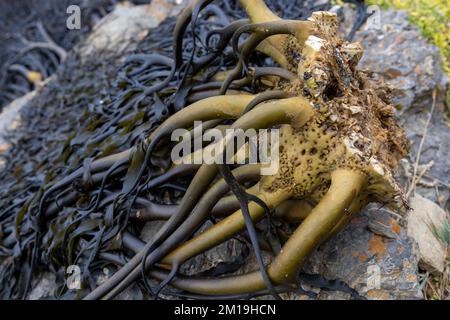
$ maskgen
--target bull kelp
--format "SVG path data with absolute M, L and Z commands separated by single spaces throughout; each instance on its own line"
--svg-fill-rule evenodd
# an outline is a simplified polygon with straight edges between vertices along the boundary
M 328 11 L 330 3 L 318 8 L 307 1 L 295 6 L 291 1 L 275 1 L 268 6 L 261 0 L 220 1 L 200 0 L 188 6 L 176 19 L 170 18 L 153 30 L 135 52 L 128 55 L 111 82 L 111 63 L 125 53 L 110 53 L 109 59 L 98 59 L 79 68 L 81 73 L 104 67 L 104 81 L 80 75 L 80 81 L 70 82 L 71 76 L 61 71 L 60 78 L 63 88 L 50 88 L 33 103 L 43 104 L 61 93 L 59 101 L 74 105 L 73 113 L 65 114 L 66 109 L 30 109 L 44 117 L 67 118 L 65 130 L 59 122 L 38 122 L 39 116 L 35 117 L 36 134 L 19 140 L 8 155 L 10 160 L 3 174 L 7 183 L 2 188 L 2 250 L 3 260 L 1 293 L 3 297 L 25 298 L 32 282 L 32 275 L 45 267 L 62 274 L 68 265 L 78 265 L 82 272 L 82 290 L 68 290 L 62 280 L 59 295 L 68 298 L 111 299 L 135 282 L 154 298 L 160 293 L 189 298 L 244 298 L 266 294 L 279 298 L 279 293 L 298 290 L 297 279 L 299 267 L 313 249 L 336 233 L 368 202 L 377 201 L 398 208 L 405 207 L 402 191 L 391 175 L 399 160 L 407 153 L 408 145 L 402 129 L 396 123 L 388 93 L 381 85 L 372 83 L 356 66 L 363 52 L 359 44 L 340 39 L 337 15 Z M 257 129 L 278 129 L 280 133 L 280 167 L 276 173 L 262 176 L 260 164 L 174 164 L 170 156 L 174 143 L 170 141 L 171 132 L 179 128 L 193 129 L 194 121 L 203 120 L 206 128 Z M 180 269 L 187 260 L 234 237 L 244 234 L 258 261 L 258 269 L 250 273 L 209 276 L 185 276 Z M 138 237 L 143 224 L 151 220 L 167 220 L 152 239 L 145 243 Z M 273 227 L 272 218 L 293 223 L 294 232 L 281 240 Z M 113 266 L 116 272 L 98 287 L 95 279 L 104 266 Z M 36 133 L 47 131 L 55 127 L 55 135 L 38 142 Z M 264 264 L 262 249 L 271 251 L 273 258 L 269 265 Z M 255 224 L 260 221 L 268 225 L 267 232 L 261 234 Z M 261 236 L 279 244 L 262 248 Z M 212 227 L 199 231 L 201 226 L 209 220 L 215 221 Z M 67 63 L 80 63 L 74 55 Z M 86 100 L 62 100 L 68 97 L 78 97 Z

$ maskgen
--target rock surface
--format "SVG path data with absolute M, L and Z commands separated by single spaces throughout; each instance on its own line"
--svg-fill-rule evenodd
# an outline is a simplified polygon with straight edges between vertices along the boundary
M 56 275 L 54 273 L 46 272 L 42 274 L 41 274 L 40 278 L 38 281 L 38 283 L 33 289 L 30 293 L 28 297 L 29 300 L 36 300 L 45 299 L 50 297 L 54 297 L 57 287 L 56 279 Z
M 2 134 L 14 129 L 20 122 L 20 115 L 19 110 L 25 105 L 35 96 L 36 91 L 31 91 L 22 97 L 15 100 L 5 107 L 4 107 L 0 113 L 0 154 L 4 151 L 10 148 L 10 144 L 5 141 Z M 3 167 L 2 161 L 0 158 L 0 171 Z
M 444 87 L 448 80 L 442 70 L 439 49 L 435 46 L 429 44 L 420 34 L 420 30 L 408 22 L 408 17 L 405 11 L 387 10 L 389 11 L 381 11 L 379 29 L 367 24 L 355 35 L 355 40 L 360 41 L 365 51 L 359 66 L 373 72 L 394 89 L 394 103 L 404 111 L 412 107 L 417 107 L 417 104 L 412 104 L 430 95 L 433 90 L 440 86 Z
M 418 256 L 416 244 L 408 237 L 405 229 L 400 226 L 395 217 L 388 211 L 379 209 L 375 206 L 358 215 L 334 238 L 324 244 L 315 251 L 303 268 L 303 272 L 310 274 L 320 274 L 329 280 L 340 280 L 357 291 L 359 295 L 369 299 L 416 299 L 421 297 L 417 271 Z
M 86 55 L 99 50 L 112 49 L 120 52 L 126 48 L 130 50 L 129 46 L 135 44 L 140 40 L 144 38 L 150 28 L 157 26 L 163 20 L 168 16 L 175 14 L 178 11 L 174 10 L 174 4 L 167 1 L 157 0 L 148 5 L 139 5 L 135 6 L 128 4 L 126 5 L 118 4 L 115 9 L 98 23 L 86 41 L 90 45 L 85 51 Z
M 426 122 L 433 103 L 432 94 L 436 89 L 436 106 L 424 142 L 420 164 L 427 164 L 434 160 L 433 165 L 428 172 L 431 176 L 428 182 L 441 184 L 443 194 L 448 200 L 448 186 L 450 182 L 450 130 L 443 116 L 445 93 L 445 89 L 448 84 L 448 78 L 442 70 L 439 49 L 435 46 L 428 43 L 421 37 L 419 28 L 409 24 L 407 14 L 402 11 L 389 10 L 380 12 L 380 28 L 378 29 L 365 25 L 355 36 L 355 40 L 361 41 L 365 51 L 359 66 L 373 72 L 393 88 L 394 101 L 403 106 L 398 113 L 399 119 L 412 143 L 411 157 L 410 162 L 414 162 L 424 131 Z M 427 192 L 426 188 L 421 188 L 420 192 L 434 201 L 438 200 L 434 192 Z M 346 15 L 349 20 L 353 19 L 351 10 L 347 8 Z M 429 181 L 437 178 L 439 182 Z
M 416 241 L 418 245 L 420 258 L 419 263 L 420 267 L 425 270 L 434 273 L 442 273 L 446 267 L 447 249 L 443 243 L 439 240 L 434 232 L 434 228 L 439 228 L 443 226 L 447 218 L 445 211 L 436 204 L 429 200 L 417 194 L 412 199 L 410 204 L 412 209 L 409 211 L 407 219 L 407 234 Z

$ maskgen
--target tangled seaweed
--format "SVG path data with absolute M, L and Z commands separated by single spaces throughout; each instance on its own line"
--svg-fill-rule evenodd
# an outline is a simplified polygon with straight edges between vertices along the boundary
M 120 0 L 100 0 L 82 1 L 78 0 L 40 1 L 24 0 L 0 4 L 0 19 L 3 23 L 0 27 L 0 40 L 2 44 L 0 51 L 0 108 L 17 98 L 34 89 L 43 81 L 56 72 L 57 67 L 65 60 L 68 51 L 86 35 L 100 19 L 113 10 Z M 80 18 L 83 22 L 78 29 L 67 31 L 66 20 L 68 16 L 66 10 L 71 5 L 77 5 L 80 9 Z M 144 3 L 145 1 L 135 0 L 131 3 Z
M 355 66 L 363 51 L 357 45 L 342 41 L 336 35 L 336 16 L 324 13 L 313 13 L 310 19 L 301 21 L 281 20 L 260 1 L 240 1 L 250 17 L 233 1 L 214 2 L 202 0 L 184 10 L 178 19 L 169 18 L 153 31 L 136 52 L 125 59 L 114 83 L 108 84 L 110 70 L 105 73 L 105 83 L 89 88 L 96 80 L 85 81 L 68 92 L 82 101 L 61 101 L 61 104 L 88 105 L 77 125 L 67 125 L 68 138 L 62 143 L 57 138 L 43 151 L 31 143 L 26 153 L 50 153 L 31 165 L 20 167 L 9 161 L 3 173 L 15 171 L 15 176 L 2 188 L 1 235 L 1 254 L 4 258 L 0 276 L 2 297 L 25 298 L 30 286 L 33 273 L 44 265 L 61 275 L 69 264 L 82 266 L 83 289 L 74 293 L 62 285 L 60 293 L 66 297 L 112 298 L 136 281 L 153 296 L 163 293 L 183 297 L 206 297 L 245 298 L 269 293 L 276 297 L 282 292 L 297 290 L 295 282 L 299 265 L 313 248 L 336 232 L 368 201 L 394 202 L 402 194 L 389 174 L 406 150 L 406 140 L 395 122 L 384 91 L 375 90 Z M 194 120 L 203 120 L 212 128 L 223 125 L 239 128 L 281 127 L 281 166 L 279 174 L 261 178 L 259 165 L 245 165 L 231 168 L 224 165 L 173 165 L 170 161 L 171 144 L 167 139 L 173 130 L 180 127 L 191 128 Z M 245 229 L 257 258 L 259 270 L 249 274 L 221 277 L 184 277 L 178 273 L 186 260 L 240 233 Z M 255 223 L 265 218 L 269 230 L 267 237 L 274 238 L 270 222 L 271 210 L 278 219 L 303 221 L 288 240 L 282 241 L 283 250 L 275 250 L 276 259 L 268 266 L 264 265 Z M 145 221 L 168 220 L 149 243 L 144 243 L 137 237 Z M 105 265 L 118 267 L 116 273 L 98 288 L 95 276 Z M 288 12 L 304 19 L 317 9 L 306 1 Z M 197 235 L 198 228 L 212 216 L 217 220 L 213 227 Z M 81 72 L 108 67 L 108 61 L 83 66 Z M 283 1 L 272 3 L 271 8 L 287 8 Z M 311 41 L 317 38 L 324 43 L 319 50 Z M 69 57 L 67 64 L 80 62 L 81 57 Z M 21 148 L 14 148 L 8 156 L 14 157 Z M 102 98 L 92 99 L 95 93 L 103 91 Z M 149 277 L 162 282 L 156 285 L 148 281 Z M 180 290 L 166 289 L 168 283 Z M 364 110 L 355 110 L 356 106 L 365 106 Z

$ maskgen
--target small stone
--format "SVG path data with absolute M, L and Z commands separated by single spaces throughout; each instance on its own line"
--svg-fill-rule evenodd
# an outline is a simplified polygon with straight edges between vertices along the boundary
M 143 300 L 143 296 L 141 291 L 137 285 L 135 284 L 134 284 L 122 292 L 113 299 L 116 300 Z
M 447 219 L 445 211 L 433 202 L 421 196 L 416 194 L 411 201 L 410 205 L 412 209 L 408 214 L 407 223 L 407 234 L 411 237 L 418 243 L 420 259 L 419 262 L 419 266 L 425 270 L 434 273 L 441 273 L 444 271 L 447 257 L 447 250 L 445 246 L 434 233 L 434 228 L 438 229 L 442 227 Z
M 125 49 L 130 50 L 130 46 L 136 46 L 139 40 L 143 39 L 151 28 L 155 27 L 169 15 L 171 15 L 174 8 L 173 4 L 160 0 L 152 2 L 150 5 L 136 5 L 136 6 L 120 4 L 116 6 L 114 10 L 100 21 L 89 36 L 86 42 L 87 45 L 82 53 L 86 56 L 99 50 L 112 49 L 110 50 L 120 51 Z
M 21 108 L 31 101 L 32 98 L 36 95 L 36 91 L 31 91 L 25 95 L 13 101 L 8 105 L 4 107 L 0 113 L 0 144 L 4 150 L 0 150 L 0 152 L 4 152 L 8 149 L 7 144 L 4 140 L 3 136 L 8 133 L 8 131 L 12 130 L 17 127 L 17 123 L 20 123 L 21 115 L 20 117 L 20 112 Z
M 151 222 L 147 222 L 141 232 L 140 239 L 142 239 L 142 241 L 147 242 L 151 241 L 154 236 L 162 227 L 165 223 L 165 221 L 149 221 Z
M 248 254 L 246 245 L 233 238 L 214 247 L 209 250 L 190 259 L 181 267 L 181 273 L 188 275 L 193 275 L 213 269 L 220 265 L 224 266 L 228 269 L 226 265 L 237 268 L 242 264 L 240 262 L 244 263 L 243 258 Z M 209 220 L 202 226 L 198 232 L 202 232 L 213 225 Z
M 393 229 L 392 231 L 392 227 L 391 225 L 387 225 L 379 221 L 370 221 L 368 225 L 368 228 L 375 234 L 383 236 L 390 239 L 396 239 L 398 235 Z
M 56 276 L 54 273 L 46 272 L 44 273 L 43 273 L 31 292 L 28 297 L 29 300 L 38 300 L 47 298 L 52 297 L 56 294 L 55 293 L 57 287 L 56 280 Z

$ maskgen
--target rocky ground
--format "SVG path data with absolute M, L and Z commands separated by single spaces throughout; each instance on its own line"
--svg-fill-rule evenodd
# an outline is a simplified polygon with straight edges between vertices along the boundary
M 344 299 L 364 297 L 370 299 L 422 299 L 430 296 L 425 293 L 432 275 L 444 280 L 448 271 L 447 247 L 435 234 L 432 226 L 441 227 L 447 222 L 450 206 L 450 130 L 444 118 L 446 108 L 444 101 L 448 78 L 442 70 L 438 49 L 425 41 L 416 27 L 409 24 L 405 12 L 390 10 L 381 12 L 381 23 L 376 29 L 370 23 L 363 26 L 355 35 L 355 40 L 360 41 L 366 50 L 359 67 L 372 71 L 374 78 L 380 79 L 391 86 L 398 112 L 398 117 L 412 142 L 412 149 L 409 157 L 403 160 L 398 176 L 410 196 L 411 210 L 402 216 L 386 209 L 380 204 L 372 205 L 359 215 L 339 234 L 316 250 L 303 268 L 302 282 L 304 289 L 315 294 L 289 294 L 286 298 L 305 299 Z M 124 50 L 144 36 L 147 29 L 154 26 L 166 16 L 178 12 L 171 3 L 163 1 L 153 1 L 151 11 L 142 7 L 118 9 L 101 21 L 90 37 L 90 50 L 94 54 L 106 46 L 120 46 Z M 185 268 L 186 272 L 195 267 L 205 270 L 220 263 L 232 263 L 240 256 L 248 254 L 246 246 L 237 240 L 228 242 L 190 261 Z M 6 107 L 0 116 L 0 130 L 11 130 L 20 125 L 19 109 L 34 93 Z M 28 298 L 37 299 L 52 296 L 55 289 L 55 275 L 49 273 L 42 276 Z M 356 13 L 348 6 L 334 9 L 344 16 L 343 30 L 350 27 Z M 150 237 L 157 228 L 157 221 L 144 228 L 142 239 Z M 120 298 L 139 298 L 132 289 L 124 294 Z M 318 286 L 317 278 L 329 280 Z M 255 269 L 250 262 L 244 269 Z M 0 142 L 0 149 L 9 147 Z M 438 298 L 447 298 L 445 291 Z M 130 27 L 129 20 L 136 22 Z

